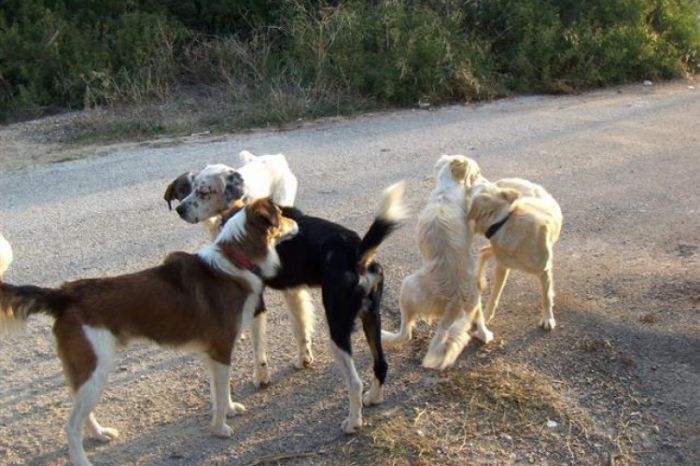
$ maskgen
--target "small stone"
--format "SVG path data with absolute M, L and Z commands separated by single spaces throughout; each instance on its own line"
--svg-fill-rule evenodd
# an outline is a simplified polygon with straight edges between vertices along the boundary
M 550 420 L 548 419 L 546 423 L 547 427 L 551 429 L 554 429 L 558 427 L 558 423 L 556 421 Z
M 644 86 L 651 86 L 653 85 L 652 81 L 648 80 L 644 80 L 643 83 Z

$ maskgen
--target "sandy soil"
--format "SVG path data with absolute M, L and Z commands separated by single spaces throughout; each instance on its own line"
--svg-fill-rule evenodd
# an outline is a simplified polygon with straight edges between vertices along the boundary
M 95 464 L 117 465 L 388 464 L 700 464 L 700 281 L 698 200 L 700 196 L 700 95 L 691 82 L 633 86 L 568 97 L 520 97 L 477 106 L 451 106 L 432 111 L 403 111 L 314 124 L 298 130 L 95 147 L 65 147 L 50 135 L 66 116 L 0 128 L 0 230 L 13 245 L 16 258 L 5 278 L 8 282 L 55 286 L 64 280 L 133 271 L 158 263 L 169 250 L 195 251 L 207 239 L 202 229 L 185 224 L 167 209 L 161 197 L 167 183 L 182 172 L 211 162 L 234 163 L 237 151 L 285 152 L 300 181 L 299 206 L 362 232 L 371 219 L 381 188 L 403 177 L 409 182 L 407 201 L 417 213 L 433 185 L 431 167 L 439 153 L 464 153 L 478 160 L 486 177 L 521 176 L 542 183 L 560 202 L 564 215 L 563 234 L 556 250 L 556 330 L 549 334 L 537 329 L 539 294 L 534 278 L 513 273 L 492 328 L 497 339 L 487 347 L 473 342 L 453 369 L 442 375 L 419 367 L 432 327 L 422 324 L 412 344 L 387 354 L 390 368 L 385 404 L 365 411 L 367 426 L 359 436 L 345 437 L 338 426 L 346 411 L 346 394 L 326 346 L 326 333 L 318 295 L 314 366 L 301 372 L 292 369 L 293 341 L 280 295 L 269 292 L 269 345 L 273 384 L 263 391 L 253 388 L 249 340 L 235 348 L 234 394 L 250 411 L 229 421 L 235 436 L 225 441 L 209 436 L 209 394 L 205 370 L 195 356 L 139 343 L 121 352 L 97 413 L 102 424 L 120 429 L 121 438 L 107 445 L 88 438 L 85 448 Z M 67 451 L 63 430 L 70 403 L 52 341 L 50 318 L 33 317 L 25 334 L 0 338 L 0 464 L 66 465 Z M 579 414 L 555 419 L 558 427 L 548 428 L 539 416 L 535 425 L 515 424 L 504 415 L 466 420 L 470 413 L 494 413 L 496 401 L 508 396 L 501 387 L 479 404 L 465 390 L 488 395 L 490 387 L 454 385 L 498 364 L 525 370 L 548 386 Z M 379 250 L 388 277 L 383 307 L 384 327 L 397 327 L 400 280 L 420 264 L 411 220 Z M 355 359 L 366 383 L 370 380 L 370 356 L 358 333 Z M 514 411 L 521 409 L 522 399 L 514 401 Z M 573 416 L 588 420 L 580 427 Z

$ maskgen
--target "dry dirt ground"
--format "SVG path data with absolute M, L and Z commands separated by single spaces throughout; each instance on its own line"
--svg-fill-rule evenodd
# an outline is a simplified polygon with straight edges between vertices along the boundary
M 475 106 L 451 106 L 432 111 L 405 111 L 318 122 L 296 130 L 97 147 L 66 147 L 51 141 L 61 117 L 0 128 L 0 230 L 14 245 L 15 260 L 5 278 L 8 282 L 55 286 L 65 280 L 134 271 L 158 263 L 170 250 L 196 251 L 207 239 L 202 229 L 182 223 L 160 198 L 167 183 L 181 172 L 215 162 L 234 164 L 237 151 L 285 152 L 300 181 L 299 207 L 364 232 L 370 221 L 382 187 L 402 178 L 408 180 L 407 203 L 418 213 L 433 185 L 431 167 L 440 153 L 464 153 L 477 159 L 487 177 L 521 176 L 544 184 L 560 202 L 564 215 L 563 235 L 556 249 L 555 273 L 557 329 L 548 334 L 538 329 L 539 293 L 534 278 L 513 273 L 493 324 L 496 340 L 487 346 L 472 342 L 453 369 L 440 374 L 419 367 L 433 327 L 421 323 L 415 341 L 388 354 L 390 369 L 384 405 L 364 410 L 366 426 L 358 436 L 343 436 L 339 426 L 347 410 L 346 393 L 326 347 L 326 332 L 318 297 L 314 364 L 303 372 L 292 369 L 293 343 L 288 319 L 278 293 L 268 292 L 270 349 L 273 384 L 263 391 L 252 387 L 250 340 L 242 341 L 234 351 L 234 396 L 249 412 L 229 420 L 235 436 L 225 441 L 209 436 L 209 395 L 205 370 L 195 356 L 139 343 L 121 352 L 97 413 L 102 424 L 119 429 L 122 437 L 108 445 L 88 439 L 85 447 L 95 464 L 115 465 L 394 464 L 700 464 L 700 96 L 691 81 L 645 87 L 640 85 L 565 97 L 523 97 Z M 65 423 L 70 403 L 52 341 L 50 318 L 33 317 L 25 334 L 0 338 L 0 464 L 66 465 Z M 414 240 L 415 216 L 379 250 L 387 275 L 382 325 L 395 329 L 398 323 L 397 298 L 401 280 L 421 263 Z M 356 362 L 366 383 L 371 379 L 370 357 L 359 332 L 354 341 Z

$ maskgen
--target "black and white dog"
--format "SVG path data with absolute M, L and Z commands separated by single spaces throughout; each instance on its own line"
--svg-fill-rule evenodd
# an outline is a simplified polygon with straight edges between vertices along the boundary
M 292 291 L 305 286 L 320 287 L 331 339 L 331 345 L 336 362 L 345 380 L 349 396 L 349 416 L 340 424 L 345 433 L 354 433 L 362 424 L 362 405 L 373 405 L 383 402 L 383 389 L 387 368 L 381 344 L 380 306 L 384 279 L 382 267 L 374 259 L 377 248 L 401 223 L 407 212 L 402 201 L 405 183 L 401 182 L 389 187 L 384 191 L 380 208 L 371 226 L 362 238 L 355 232 L 330 221 L 306 215 L 293 207 L 282 207 L 283 215 L 297 222 L 299 230 L 296 236 L 277 246 L 280 268 L 274 277 L 265 279 L 265 285 L 274 289 Z M 363 399 L 363 385 L 352 360 L 351 333 L 359 316 L 373 357 L 374 379 Z M 257 372 L 267 371 L 265 320 L 263 311 L 254 318 L 252 336 Z M 299 357 L 310 356 L 310 341 L 299 321 L 292 320 L 300 351 Z M 314 310 L 310 302 L 294 302 L 294 294 L 286 294 L 291 314 L 307 316 Z M 237 215 L 231 221 L 243 221 L 244 217 Z
M 382 298 L 384 277 L 381 265 L 374 260 L 376 249 L 401 223 L 407 213 L 402 201 L 404 183 L 400 182 L 389 187 L 384 191 L 381 206 L 371 226 L 362 238 L 353 231 L 333 222 L 306 215 L 294 208 L 282 208 L 283 214 L 296 221 L 299 228 L 298 235 L 277 246 L 281 266 L 277 274 L 272 278 L 265 280 L 265 285 L 275 289 L 292 289 L 300 286 L 321 287 L 323 304 L 329 329 L 333 354 L 347 385 L 349 400 L 349 416 L 340 424 L 345 433 L 354 433 L 362 424 L 362 403 L 367 406 L 381 403 L 383 399 L 383 389 L 387 368 L 381 343 L 380 303 Z M 374 378 L 367 392 L 362 399 L 362 382 L 358 375 L 352 357 L 351 334 L 358 315 L 362 322 L 364 332 L 374 360 Z M 260 346 L 254 342 L 254 348 Z

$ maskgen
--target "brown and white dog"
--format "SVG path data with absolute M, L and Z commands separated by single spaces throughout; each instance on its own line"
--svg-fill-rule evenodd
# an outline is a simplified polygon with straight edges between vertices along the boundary
M 13 252 L 9 242 L 6 240 L 2 234 L 0 234 L 0 282 L 2 282 L 3 276 L 7 270 L 13 259 Z
M 382 342 L 389 344 L 403 343 L 411 339 L 413 326 L 419 318 L 427 320 L 438 319 L 438 327 L 423 361 L 423 366 L 436 369 L 444 369 L 452 366 L 470 339 L 469 330 L 473 321 L 477 324 L 476 336 L 487 344 L 494 336 L 486 327 L 481 309 L 480 293 L 477 287 L 476 276 L 477 253 L 472 246 L 473 235 L 467 222 L 468 206 L 465 196 L 465 183 L 473 182 L 478 172 L 469 172 L 472 167 L 464 157 L 443 155 L 436 163 L 436 185 L 426 205 L 419 216 L 416 234 L 423 263 L 420 269 L 405 278 L 402 284 L 399 301 L 401 314 L 400 330 L 397 334 L 382 330 Z
M 66 426 L 71 462 L 77 466 L 90 465 L 82 444 L 83 428 L 86 424 L 90 431 L 101 440 L 108 441 L 118 436 L 117 430 L 100 426 L 93 412 L 106 383 L 116 347 L 134 338 L 147 338 L 162 345 L 192 349 L 201 353 L 211 373 L 211 389 L 213 409 L 213 434 L 228 438 L 233 432 L 226 422 L 226 415 L 244 411 L 244 406 L 231 402 L 229 385 L 232 349 L 244 322 L 250 320 L 259 301 L 264 277 L 273 276 L 280 262 L 274 246 L 297 233 L 298 227 L 294 221 L 282 216 L 280 209 L 270 199 L 260 199 L 241 210 L 223 229 L 214 244 L 206 246 L 195 255 L 179 252 L 171 253 L 161 265 L 138 272 L 114 277 L 81 280 L 65 283 L 58 289 L 0 284 L 0 330 L 14 323 L 21 323 L 34 313 L 47 313 L 55 318 L 53 330 L 66 377 L 74 397 L 74 404 Z
M 563 218 L 559 204 L 542 186 L 520 178 L 506 178 L 493 183 L 485 181 L 475 185 L 471 190 L 472 203 L 469 215 L 469 219 L 474 221 L 475 232 L 486 236 L 490 241 L 490 245 L 481 249 L 477 276 L 481 284 L 488 259 L 495 258 L 494 280 L 486 310 L 489 322 L 493 317 L 511 268 L 521 270 L 537 276 L 540 282 L 542 295 L 542 316 L 540 324 L 545 330 L 553 330 L 556 324 L 553 312 L 554 291 L 553 286 L 553 248 L 559 237 Z
M 295 200 L 298 184 L 297 180 L 290 168 L 284 155 L 280 154 L 256 156 L 247 151 L 242 151 L 239 156 L 243 166 L 237 170 L 222 164 L 207 165 L 202 171 L 184 173 L 168 185 L 164 197 L 170 207 L 173 200 L 181 201 L 176 210 L 181 218 L 189 223 L 202 223 L 211 235 L 215 237 L 222 223 L 222 216 L 235 209 L 238 202 L 246 203 L 258 198 L 270 196 L 274 202 L 283 207 L 292 207 Z M 295 368 L 301 369 L 310 365 L 313 360 L 311 345 L 314 311 L 311 296 L 306 286 L 283 290 L 299 351 L 294 363 Z M 269 367 L 265 350 L 255 352 L 258 357 L 254 367 L 253 382 L 255 386 L 260 387 L 270 383 Z M 257 312 L 252 327 L 253 341 L 265 341 L 266 322 L 267 316 L 265 312 Z

